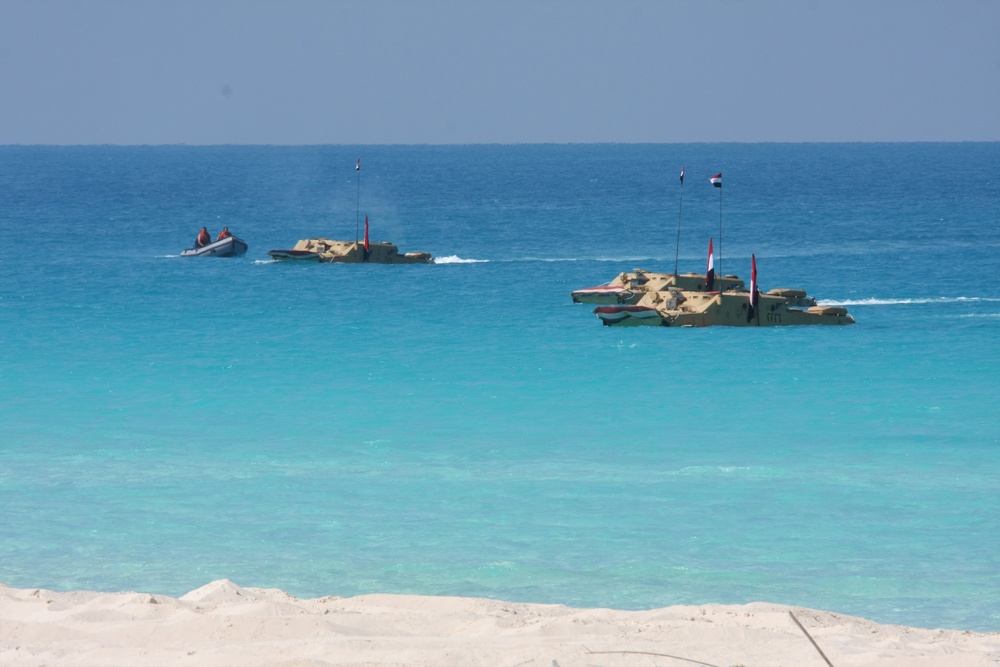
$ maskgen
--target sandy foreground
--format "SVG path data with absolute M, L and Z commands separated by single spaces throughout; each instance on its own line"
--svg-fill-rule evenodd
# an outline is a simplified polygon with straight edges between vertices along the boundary
M 57 592 L 0 586 L 0 666 L 220 666 L 455 666 L 477 665 L 502 667 L 641 666 L 780 667 L 940 666 L 961 667 L 1000 665 L 1000 633 L 978 633 L 893 626 L 828 612 L 774 604 L 678 606 L 646 611 L 570 608 L 560 605 L 525 604 L 473 598 L 394 595 L 297 599 L 277 589 L 245 588 L 221 579 L 178 598 L 146 593 Z

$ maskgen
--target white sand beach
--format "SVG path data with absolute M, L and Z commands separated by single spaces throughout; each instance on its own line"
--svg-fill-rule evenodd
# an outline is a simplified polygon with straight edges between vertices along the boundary
M 483 599 L 376 594 L 347 598 L 298 599 L 276 589 L 245 588 L 221 579 L 178 598 L 148 593 L 57 592 L 0 586 L 0 664 L 7 666 L 130 666 L 141 665 L 216 666 L 220 665 L 317 667 L 322 666 L 472 665 L 522 667 L 697 665 L 716 667 L 810 667 L 915 666 L 982 667 L 1000 665 L 1000 634 L 896 627 L 830 612 L 773 604 L 678 606 L 646 611 L 570 608 L 560 605 L 526 604 Z

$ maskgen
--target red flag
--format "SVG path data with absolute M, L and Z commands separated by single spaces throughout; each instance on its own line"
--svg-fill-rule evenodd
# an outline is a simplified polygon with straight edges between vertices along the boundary
M 756 313 L 758 306 L 758 300 L 759 294 L 757 286 L 757 271 L 755 259 L 755 255 L 752 254 L 752 263 L 751 278 L 747 322 L 751 322 Z
M 356 165 L 356 171 L 359 171 L 360 169 L 360 158 L 359 158 Z
M 683 165 L 682 168 L 680 172 L 680 180 L 681 184 L 683 184 L 685 172 Z
M 711 182 L 713 186 L 721 188 L 722 186 L 722 174 L 721 172 L 710 178 L 710 182 Z
M 706 291 L 712 291 L 713 289 L 715 278 L 713 244 L 711 236 L 710 238 L 708 257 L 708 262 L 706 276 Z
M 366 215 L 365 229 L 364 240 L 364 248 L 366 252 L 369 251 L 369 223 L 367 213 Z

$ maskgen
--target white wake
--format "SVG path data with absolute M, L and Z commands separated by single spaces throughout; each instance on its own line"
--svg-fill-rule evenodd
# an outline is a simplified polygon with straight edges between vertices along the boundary
M 987 302 L 1000 302 L 1000 298 L 974 297 L 928 297 L 924 298 L 904 298 L 888 299 L 876 298 L 839 300 L 831 299 L 821 299 L 816 301 L 820 305 L 862 306 L 877 305 L 900 305 L 923 304 L 964 303 Z
M 459 264 L 482 263 L 490 262 L 489 260 L 469 259 L 461 258 L 452 254 L 451 256 L 440 257 L 434 258 L 433 263 L 438 264 Z

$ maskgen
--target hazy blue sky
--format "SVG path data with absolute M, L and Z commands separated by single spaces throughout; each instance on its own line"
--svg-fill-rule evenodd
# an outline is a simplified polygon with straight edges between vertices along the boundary
M 0 0 L 0 144 L 436 143 L 1000 140 L 1000 0 L 696 0 L 687 1 L 405 0 L 320 1 Z

